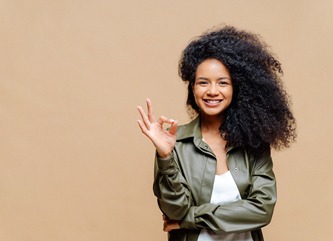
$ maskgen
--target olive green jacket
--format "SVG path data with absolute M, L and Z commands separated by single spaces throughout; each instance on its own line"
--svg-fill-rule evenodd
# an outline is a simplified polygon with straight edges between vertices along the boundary
M 155 167 L 155 176 L 153 190 L 161 210 L 168 218 L 180 221 L 180 229 L 169 232 L 169 241 L 196 241 L 202 228 L 210 229 L 216 233 L 241 232 L 251 231 L 253 241 L 263 241 L 262 233 L 260 228 L 268 224 L 271 219 L 276 200 L 276 185 L 269 148 L 260 156 L 256 158 L 242 148 L 227 148 L 227 164 L 239 190 L 242 199 L 229 204 L 221 205 L 211 204 L 210 202 L 216 169 L 216 159 L 211 149 L 202 140 L 199 119 L 198 117 L 191 122 L 178 128 L 176 145 L 171 156 L 165 160 L 156 156 Z

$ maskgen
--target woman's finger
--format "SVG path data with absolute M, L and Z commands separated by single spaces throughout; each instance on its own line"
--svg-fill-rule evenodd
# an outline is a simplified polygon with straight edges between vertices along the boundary
M 179 229 L 179 225 L 178 221 L 172 220 L 167 220 L 163 222 L 163 231 L 168 232 L 175 229 Z
M 172 135 L 176 135 L 177 129 L 177 121 L 175 121 L 173 120 L 170 127 L 169 133 Z
M 159 120 L 158 121 L 158 122 L 161 126 L 165 123 L 169 123 L 169 119 L 164 116 L 160 116 Z
M 163 116 L 161 116 L 158 122 L 161 126 L 162 125 L 165 123 L 170 124 L 169 134 L 170 133 L 172 135 L 176 135 L 177 129 L 177 121 L 173 120 L 174 119 L 169 119 Z
M 148 135 L 149 135 L 147 128 L 144 123 L 140 120 L 137 120 L 137 122 L 141 130 L 145 135 L 149 137 Z
M 175 120 L 171 119 L 166 118 L 168 117 L 162 116 L 161 116 L 159 120 L 162 124 L 163 123 L 171 124 L 175 122 Z
M 146 114 L 141 106 L 137 106 L 137 108 L 142 118 L 142 120 L 148 131 L 150 128 L 151 122 L 149 120 Z
M 156 120 L 153 110 L 153 108 L 152 101 L 148 98 L 146 99 L 148 114 L 148 118 L 150 122 L 155 122 Z
M 170 226 L 168 222 L 168 221 L 165 220 L 163 223 L 163 231 L 165 232 L 169 232 L 170 230 Z

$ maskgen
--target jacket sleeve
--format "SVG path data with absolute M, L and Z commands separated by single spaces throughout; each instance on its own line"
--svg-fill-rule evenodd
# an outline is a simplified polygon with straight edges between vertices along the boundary
M 229 204 L 219 205 L 208 203 L 198 206 L 192 206 L 179 224 L 181 228 L 196 229 L 206 228 L 218 233 L 237 232 L 241 232 L 253 230 L 260 228 L 268 224 L 271 220 L 271 219 L 276 201 L 276 186 L 275 177 L 272 168 L 273 166 L 270 154 L 270 150 L 267 150 L 253 165 L 251 176 L 252 185 L 247 198 Z
M 153 190 L 156 197 L 158 201 L 159 207 L 164 214 L 169 218 L 173 220 L 181 220 L 185 215 L 193 204 L 193 200 L 185 179 L 182 175 L 177 164 L 177 156 L 173 153 L 166 159 L 160 159 L 156 154 L 155 163 L 155 177 L 153 186 Z

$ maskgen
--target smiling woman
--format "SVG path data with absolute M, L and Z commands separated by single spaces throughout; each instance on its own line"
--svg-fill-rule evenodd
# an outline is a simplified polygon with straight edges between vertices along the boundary
M 191 42 L 184 50 L 179 65 L 179 75 L 188 85 L 187 105 L 198 114 L 189 124 L 177 127 L 177 122 L 163 116 L 158 119 L 155 117 L 151 101 L 147 99 L 148 115 L 140 105 L 138 109 L 142 118 L 138 123 L 141 130 L 152 142 L 156 148 L 154 192 L 163 215 L 164 231 L 169 232 L 169 241 L 263 241 L 261 228 L 269 223 L 272 217 L 276 199 L 276 184 L 270 150 L 289 146 L 295 139 L 295 120 L 290 109 L 290 104 L 280 78 L 282 71 L 280 64 L 272 55 L 258 36 L 249 32 L 227 26 L 206 33 Z M 164 122 L 171 125 L 168 130 L 163 128 Z

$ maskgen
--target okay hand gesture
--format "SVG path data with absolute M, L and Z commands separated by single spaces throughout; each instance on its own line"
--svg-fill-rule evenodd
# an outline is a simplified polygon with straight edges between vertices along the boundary
M 147 98 L 146 103 L 147 101 L 148 116 L 140 105 L 137 107 L 140 114 L 143 120 L 137 120 L 137 121 L 142 132 L 151 140 L 155 147 L 159 156 L 162 158 L 168 157 L 171 153 L 174 147 L 176 142 L 176 138 L 177 122 L 171 119 L 165 118 L 167 117 L 161 116 L 157 121 L 153 112 L 153 108 L 151 100 Z M 170 128 L 171 129 L 167 130 L 163 128 L 163 123 L 170 124 Z

